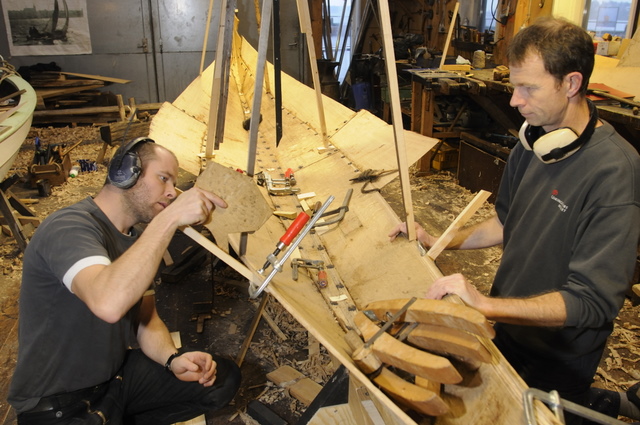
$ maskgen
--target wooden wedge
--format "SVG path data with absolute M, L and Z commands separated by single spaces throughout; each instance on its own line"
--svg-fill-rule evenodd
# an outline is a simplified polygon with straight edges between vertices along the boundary
M 406 339 L 410 343 L 426 350 L 441 354 L 454 356 L 466 362 L 473 363 L 479 362 L 486 363 L 491 363 L 492 357 L 490 353 L 478 339 L 476 336 L 461 330 L 442 326 L 425 324 L 420 324 L 412 330 Z
M 434 392 L 426 388 L 411 383 L 401 378 L 386 368 L 382 368 L 380 374 L 372 380 L 381 387 L 383 391 L 400 403 L 410 407 L 415 410 L 426 415 L 437 416 L 447 413 L 450 409 L 445 402 Z
M 407 345 L 386 333 L 381 335 L 375 340 L 371 346 L 373 352 L 383 363 L 394 366 L 408 372 L 436 382 L 448 384 L 455 384 L 462 381 L 462 377 L 448 359 L 440 356 L 429 353 Z M 355 322 L 366 341 L 374 335 L 380 328 L 366 316 L 363 312 L 358 312 L 355 317 Z
M 436 395 L 440 396 L 442 388 L 442 384 L 432 381 L 426 379 L 416 375 L 415 380 L 415 384 L 420 387 L 424 388 L 435 393 Z
M 495 331 L 491 325 L 481 313 L 476 310 L 466 306 L 452 303 L 441 300 L 418 299 L 399 320 L 406 322 L 416 322 L 442 326 L 466 331 L 476 335 L 492 339 L 495 335 Z M 396 299 L 392 300 L 375 301 L 369 304 L 365 309 L 371 311 L 381 318 L 387 313 L 392 314 L 401 308 L 409 299 Z

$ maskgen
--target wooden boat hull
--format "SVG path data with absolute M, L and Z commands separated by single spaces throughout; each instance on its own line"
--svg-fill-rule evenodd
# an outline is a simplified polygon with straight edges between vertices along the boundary
M 284 136 L 276 150 L 275 143 L 274 102 L 268 92 L 263 98 L 261 112 L 264 118 L 259 128 L 256 171 L 268 170 L 273 174 L 283 173 L 288 168 L 293 168 L 300 192 L 316 194 L 310 202 L 324 202 L 331 194 L 337 200 L 329 208 L 338 208 L 348 189 L 354 189 L 347 214 L 339 224 L 319 228 L 301 242 L 298 257 L 325 261 L 329 285 L 322 290 L 314 284 L 313 275 L 302 274 L 294 281 L 288 264 L 276 275 L 266 291 L 273 296 L 348 369 L 354 394 L 368 394 L 385 424 L 412 424 L 417 422 L 395 403 L 358 369 L 351 357 L 352 350 L 345 340 L 346 331 L 357 328 L 352 320 L 356 312 L 375 301 L 422 296 L 427 287 L 442 274 L 431 259 L 420 254 L 415 242 L 400 240 L 390 243 L 387 236 L 388 230 L 401 221 L 378 192 L 364 193 L 349 180 L 366 169 L 391 170 L 398 167 L 392 127 L 365 111 L 355 112 L 328 98 L 323 99 L 327 131 L 331 148 L 325 150 L 312 89 L 283 74 Z M 442 395 L 449 406 L 449 412 L 434 419 L 434 424 L 524 424 L 522 394 L 526 386 L 488 338 L 481 338 L 482 343 L 491 354 L 491 362 L 483 365 L 458 385 L 446 385 Z M 157 142 L 173 150 L 179 158 L 181 167 L 195 175 L 200 174 L 205 148 L 213 73 L 211 66 L 172 103 L 165 103 L 152 121 L 150 135 Z M 237 37 L 234 43 L 223 144 L 215 153 L 215 161 L 233 168 L 247 169 L 248 133 L 242 126 L 253 95 L 253 70 L 257 56 L 255 49 Z M 258 230 L 248 235 L 246 251 L 241 254 L 242 261 L 253 271 L 260 269 L 289 224 L 274 215 Z M 405 131 L 408 163 L 413 164 L 439 141 Z M 296 196 L 271 196 L 261 187 L 264 198 L 275 210 L 300 211 L 301 203 Z M 548 409 L 537 405 L 538 424 L 556 423 Z M 230 235 L 229 242 L 240 253 L 240 235 Z M 373 184 L 379 187 L 397 176 L 392 174 Z M 268 75 L 273 77 L 273 69 L 268 66 Z
M 30 130 L 34 111 L 36 104 L 36 95 L 34 90 L 27 82 L 17 75 L 6 77 L 2 84 L 9 87 L 4 91 L 6 95 L 22 90 L 26 91 L 20 95 L 18 104 L 10 110 L 1 115 L 6 114 L 5 118 L 0 121 L 0 181 L 4 180 L 17 156 L 20 148 Z

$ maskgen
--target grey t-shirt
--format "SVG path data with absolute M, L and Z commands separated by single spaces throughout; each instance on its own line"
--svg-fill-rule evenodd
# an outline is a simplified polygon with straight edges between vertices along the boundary
M 118 231 L 90 197 L 75 204 L 54 213 L 42 222 L 29 243 L 24 256 L 22 282 L 19 307 L 19 341 L 18 360 L 9 391 L 8 401 L 19 413 L 33 408 L 41 397 L 86 388 L 105 382 L 114 376 L 122 364 L 127 349 L 133 341 L 139 303 L 127 313 L 125 317 L 115 324 L 110 324 L 98 318 L 89 309 L 70 289 L 73 276 L 81 269 L 93 264 L 107 264 L 116 259 L 135 242 L 139 234 L 133 229 L 131 235 L 125 235 Z

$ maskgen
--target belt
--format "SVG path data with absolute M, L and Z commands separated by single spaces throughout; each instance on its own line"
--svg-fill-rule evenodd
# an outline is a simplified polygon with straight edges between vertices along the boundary
M 56 410 L 62 409 L 74 404 L 85 400 L 90 402 L 94 401 L 106 393 L 108 386 L 108 382 L 95 386 L 66 393 L 61 393 L 41 398 L 35 407 L 23 413 L 32 413 Z

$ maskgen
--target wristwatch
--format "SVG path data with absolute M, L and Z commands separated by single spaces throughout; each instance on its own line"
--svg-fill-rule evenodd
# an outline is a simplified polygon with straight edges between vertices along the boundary
M 176 351 L 176 352 L 171 355 L 170 355 L 165 364 L 164 367 L 166 371 L 171 373 L 172 372 L 171 365 L 172 361 L 177 357 L 180 355 L 179 352 Z

